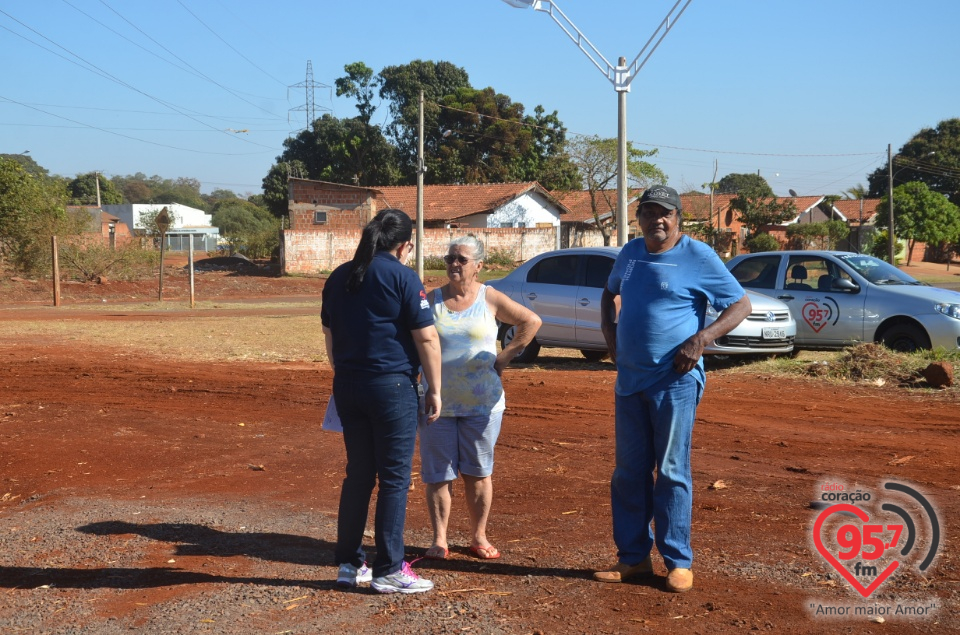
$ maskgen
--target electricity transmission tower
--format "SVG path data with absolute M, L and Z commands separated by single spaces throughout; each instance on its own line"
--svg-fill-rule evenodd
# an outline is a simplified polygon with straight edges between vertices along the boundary
M 289 112 L 295 112 L 306 111 L 306 130 L 311 127 L 316 118 L 316 109 L 314 97 L 314 92 L 317 87 L 324 88 L 329 90 L 331 86 L 318 82 L 314 81 L 312 65 L 312 61 L 308 59 L 306 70 L 306 78 L 304 82 L 288 86 L 288 89 L 304 88 L 305 92 L 306 100 L 304 105 L 289 109 L 288 114 L 288 124 L 290 120 Z M 319 110 L 329 111 L 331 110 L 320 105 Z

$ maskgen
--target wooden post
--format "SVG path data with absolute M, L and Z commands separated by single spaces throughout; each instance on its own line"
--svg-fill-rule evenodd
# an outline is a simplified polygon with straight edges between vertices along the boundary
M 163 288 L 164 266 L 165 244 L 165 233 L 161 233 L 160 262 L 158 297 L 158 302 L 163 302 Z
M 189 277 L 190 299 L 190 306 L 192 310 L 195 306 L 195 289 L 194 266 L 194 250 L 193 243 L 194 235 L 188 235 L 189 245 L 188 257 L 189 263 Z
M 167 208 L 165 205 L 155 219 L 155 222 L 160 233 L 161 246 L 160 251 L 160 264 L 159 279 L 158 302 L 163 302 L 163 287 L 164 267 L 165 245 L 166 240 L 165 235 L 172 221 Z
M 56 236 L 52 236 L 52 256 L 53 282 L 54 306 L 58 308 L 61 304 L 60 287 L 60 279 L 58 253 L 58 245 Z

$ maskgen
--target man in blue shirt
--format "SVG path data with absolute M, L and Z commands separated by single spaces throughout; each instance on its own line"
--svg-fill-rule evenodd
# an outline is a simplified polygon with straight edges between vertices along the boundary
M 691 532 L 692 515 L 692 480 L 690 450 L 695 413 L 706 381 L 701 353 L 706 345 L 735 328 L 751 311 L 750 301 L 710 246 L 681 234 L 682 212 L 679 195 L 671 188 L 660 185 L 645 190 L 636 217 L 643 236 L 627 243 L 620 252 L 601 299 L 601 327 L 611 356 L 617 366 L 615 425 L 616 456 L 611 488 L 614 540 L 618 549 L 618 561 L 611 569 L 594 572 L 596 581 L 617 582 L 652 573 L 651 551 L 655 542 L 668 570 L 666 587 L 673 592 L 685 592 L 693 587 Z M 721 313 L 710 327 L 703 328 L 708 303 Z M 619 320 L 614 300 L 620 296 Z

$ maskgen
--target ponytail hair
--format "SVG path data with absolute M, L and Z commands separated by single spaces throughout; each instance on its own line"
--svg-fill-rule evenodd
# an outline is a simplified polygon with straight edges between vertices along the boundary
M 353 257 L 351 271 L 346 284 L 348 292 L 356 292 L 361 286 L 367 269 L 376 253 L 380 251 L 391 251 L 404 242 L 410 241 L 413 232 L 411 219 L 405 212 L 395 209 L 385 209 L 380 212 L 364 227 L 360 241 Z

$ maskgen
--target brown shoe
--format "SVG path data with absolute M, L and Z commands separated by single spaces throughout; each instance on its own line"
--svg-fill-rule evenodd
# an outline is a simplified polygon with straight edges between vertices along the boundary
M 608 583 L 619 583 L 640 576 L 649 576 L 653 574 L 653 569 L 651 559 L 649 556 L 645 560 L 635 565 L 628 565 L 619 561 L 611 568 L 607 570 L 593 572 L 593 578 L 597 581 Z
M 669 571 L 666 581 L 666 586 L 669 591 L 681 593 L 691 590 L 693 587 L 693 572 L 687 568 L 677 568 Z

